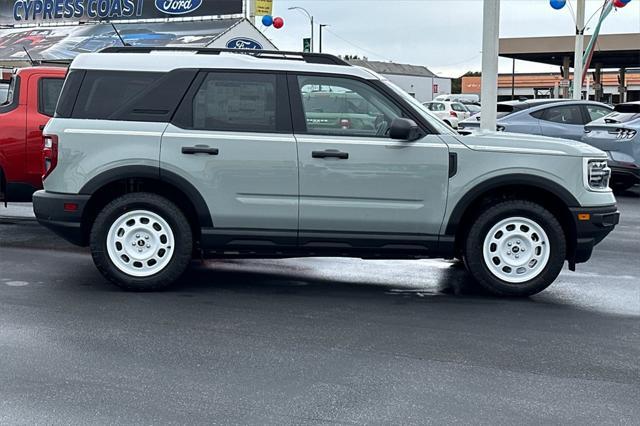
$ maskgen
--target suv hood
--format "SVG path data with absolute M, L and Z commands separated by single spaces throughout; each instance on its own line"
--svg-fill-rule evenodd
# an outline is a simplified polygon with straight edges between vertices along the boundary
M 460 136 L 459 140 L 470 149 L 479 151 L 506 152 L 521 154 L 564 155 L 582 157 L 589 156 L 606 158 L 606 154 L 602 151 L 584 143 L 572 140 L 546 137 L 542 136 L 504 132 L 478 132 L 468 136 Z

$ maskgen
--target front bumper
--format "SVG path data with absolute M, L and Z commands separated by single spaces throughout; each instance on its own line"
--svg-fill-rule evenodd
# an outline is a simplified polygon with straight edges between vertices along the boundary
M 594 247 L 606 237 L 615 227 L 619 222 L 620 215 L 616 205 L 601 207 L 583 207 L 570 209 L 575 224 L 576 234 L 576 244 L 573 256 L 570 260 L 570 267 L 575 267 L 575 263 L 582 263 L 587 261 L 591 256 Z
M 82 227 L 82 223 L 83 213 L 90 197 L 89 195 L 83 195 L 61 194 L 47 192 L 42 190 L 36 192 L 33 196 L 33 206 L 35 215 L 39 223 L 51 230 L 71 243 L 81 246 L 86 246 L 87 242 Z

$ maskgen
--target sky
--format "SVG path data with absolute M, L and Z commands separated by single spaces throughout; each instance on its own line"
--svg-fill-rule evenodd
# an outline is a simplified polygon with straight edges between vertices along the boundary
M 303 7 L 313 15 L 316 23 L 316 52 L 318 40 L 318 24 L 328 24 L 323 33 L 323 51 L 329 53 L 365 56 L 371 60 L 390 61 L 426 66 L 440 76 L 457 77 L 468 71 L 481 71 L 482 30 L 482 0 L 274 0 L 274 15 L 284 18 L 285 25 L 282 29 L 266 28 L 258 22 L 258 27 L 282 50 L 302 50 L 302 37 L 309 37 L 310 29 L 309 18 L 299 10 L 288 10 L 289 7 Z M 522 37 L 568 35 L 575 34 L 575 26 L 569 3 L 575 11 L 576 0 L 569 0 L 564 9 L 556 11 L 550 7 L 548 0 L 501 0 L 500 37 Z M 640 0 L 632 0 L 627 6 L 611 13 L 602 26 L 601 34 L 624 33 L 640 33 Z M 522 61 L 516 61 L 516 72 L 557 72 L 559 67 Z M 587 20 L 602 6 L 603 0 L 587 0 L 586 13 Z M 507 58 L 501 58 L 499 66 L 500 72 L 511 73 L 512 61 Z M 587 26 L 586 34 L 590 34 L 597 20 L 597 15 Z

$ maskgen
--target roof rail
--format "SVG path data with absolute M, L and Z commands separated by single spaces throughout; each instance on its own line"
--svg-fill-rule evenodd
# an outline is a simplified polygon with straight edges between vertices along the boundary
M 333 65 L 352 66 L 348 62 L 336 56 L 328 54 L 320 53 L 297 52 L 253 49 L 233 49 L 213 48 L 191 47 L 136 47 L 127 46 L 123 47 L 109 47 L 101 50 L 100 53 L 149 53 L 157 51 L 179 51 L 194 52 L 195 54 L 214 55 L 218 55 L 222 53 L 232 53 L 250 55 L 258 58 L 296 60 L 314 64 L 326 64 Z

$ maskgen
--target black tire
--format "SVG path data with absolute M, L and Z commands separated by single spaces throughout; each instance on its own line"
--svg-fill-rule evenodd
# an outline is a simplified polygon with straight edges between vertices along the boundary
M 90 249 L 95 264 L 99 271 L 109 280 L 124 290 L 133 291 L 156 291 L 164 289 L 170 286 L 182 276 L 192 259 L 193 241 L 191 226 L 183 213 L 174 203 L 163 197 L 152 193 L 132 193 L 120 197 L 107 204 L 98 215 L 92 227 L 90 235 Z M 161 217 L 169 226 L 174 236 L 174 243 L 171 260 L 159 271 L 153 275 L 145 277 L 136 277 L 120 270 L 112 261 L 107 250 L 107 241 L 110 228 L 123 214 L 137 210 L 143 210 L 152 212 Z
M 566 257 L 566 243 L 565 234 L 562 227 L 553 214 L 543 207 L 533 202 L 522 200 L 511 200 L 501 202 L 487 208 L 481 212 L 470 228 L 465 241 L 464 251 L 465 264 L 472 275 L 479 284 L 493 294 L 501 296 L 522 297 L 530 296 L 540 292 L 552 284 L 561 271 Z M 545 267 L 540 270 L 537 275 L 527 281 L 519 283 L 511 283 L 500 278 L 492 273 L 485 261 L 483 254 L 485 239 L 493 227 L 501 221 L 511 217 L 523 217 L 536 223 L 547 235 L 549 243 L 549 259 Z

